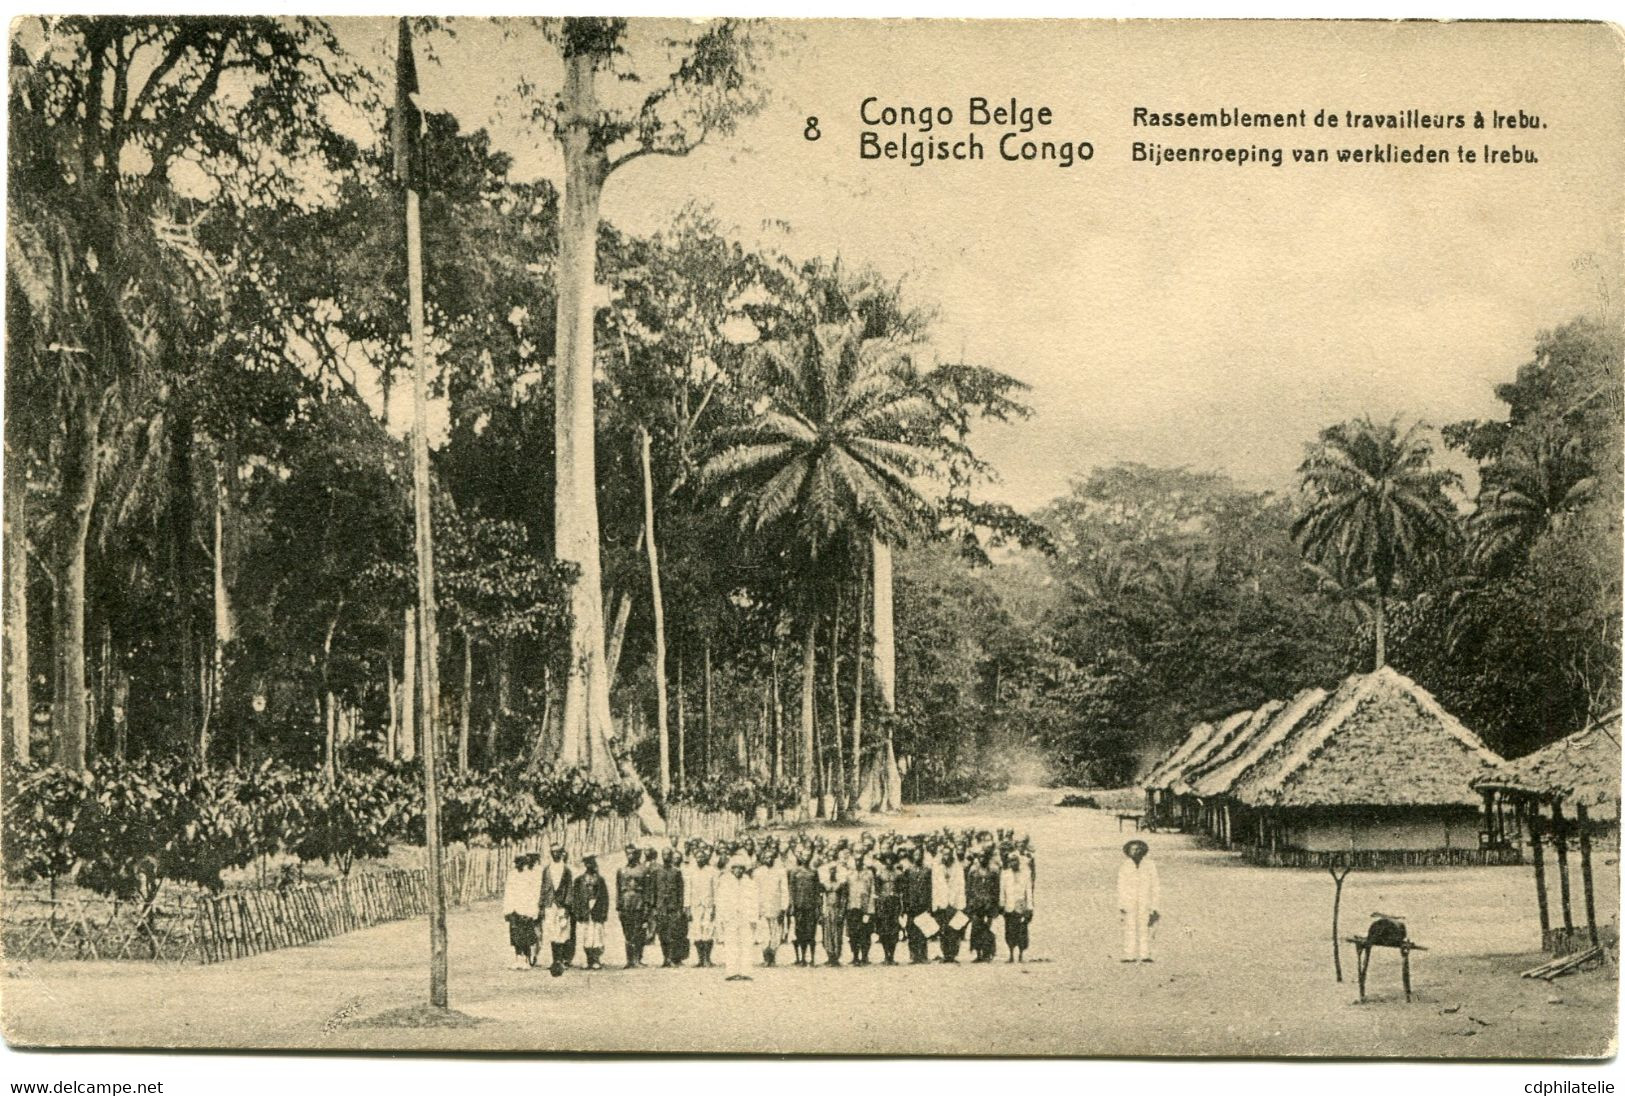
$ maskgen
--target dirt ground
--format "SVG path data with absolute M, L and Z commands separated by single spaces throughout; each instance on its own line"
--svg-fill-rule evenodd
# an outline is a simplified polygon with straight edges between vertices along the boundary
M 454 912 L 450 923 L 452 1005 L 470 1021 L 428 1027 L 409 1023 L 426 993 L 427 929 L 422 921 L 388 925 L 313 945 L 214 966 L 154 968 L 138 963 L 39 963 L 8 966 L 0 989 L 5 1035 L 13 1045 L 241 1047 L 335 1049 L 1132 1056 L 1593 1057 L 1613 1053 L 1618 973 L 1608 968 L 1546 983 L 1517 977 L 1539 961 L 1532 875 L 1527 867 L 1352 874 L 1343 891 L 1344 932 L 1358 932 L 1373 911 L 1403 915 L 1425 951 L 1414 956 L 1415 1001 L 1402 998 L 1397 954 L 1379 951 L 1372 962 L 1368 1001 L 1358 1003 L 1351 950 L 1344 948 L 1345 983 L 1334 982 L 1329 937 L 1332 884 L 1325 872 L 1255 869 L 1179 835 L 1147 835 L 1162 871 L 1163 916 L 1153 965 L 1120 964 L 1114 890 L 1123 834 L 1111 813 L 1052 807 L 1062 792 L 1030 788 L 963 806 L 927 806 L 875 824 L 908 832 L 945 825 L 1012 825 L 1032 833 L 1038 852 L 1037 908 L 1029 963 L 982 965 L 758 969 L 749 982 L 725 982 L 723 971 L 695 969 L 548 973 L 510 970 L 505 926 L 494 902 Z M 1601 872 L 1597 905 L 1605 918 L 1618 916 L 1617 864 Z M 607 961 L 618 964 L 622 950 L 612 919 Z

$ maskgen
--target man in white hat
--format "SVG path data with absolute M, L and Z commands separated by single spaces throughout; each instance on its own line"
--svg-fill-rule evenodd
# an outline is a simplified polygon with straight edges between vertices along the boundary
M 1123 936 L 1123 962 L 1152 962 L 1151 951 L 1152 930 L 1159 919 L 1160 883 L 1156 864 L 1148 858 L 1149 847 L 1143 840 L 1135 839 L 1124 844 L 1125 862 L 1121 865 L 1118 877 L 1118 896 Z

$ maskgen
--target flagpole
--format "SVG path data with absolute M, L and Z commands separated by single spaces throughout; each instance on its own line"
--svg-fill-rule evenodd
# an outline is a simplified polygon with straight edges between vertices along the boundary
M 427 353 L 424 313 L 420 203 L 415 168 L 416 112 L 409 95 L 417 90 L 407 19 L 400 20 L 395 130 L 397 167 L 406 185 L 406 231 L 409 312 L 413 366 L 413 399 L 412 462 L 417 584 L 421 702 L 418 706 L 423 733 L 420 742 L 424 776 L 424 808 L 430 935 L 430 1005 L 441 1009 L 448 1006 L 447 904 L 442 869 L 437 778 L 438 735 L 438 652 L 427 436 Z

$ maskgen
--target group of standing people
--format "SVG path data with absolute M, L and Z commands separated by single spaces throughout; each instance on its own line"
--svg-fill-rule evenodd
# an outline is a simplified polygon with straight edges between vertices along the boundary
M 911 963 L 927 963 L 935 940 L 938 962 L 957 963 L 967 936 L 972 963 L 991 962 L 997 955 L 996 921 L 1001 923 L 1010 963 L 1025 961 L 1034 910 L 1036 867 L 1030 840 L 1011 831 L 942 831 L 908 837 L 866 832 L 851 838 L 761 836 L 714 844 L 696 839 L 655 848 L 626 847 L 626 864 L 616 872 L 614 906 L 623 934 L 627 970 L 645 966 L 645 950 L 657 943 L 662 966 L 724 967 L 730 979 L 744 979 L 759 953 L 761 966 L 776 966 L 780 949 L 792 945 L 795 966 L 817 966 L 820 947 L 827 966 L 869 965 L 878 943 L 881 965 L 896 965 L 900 942 Z M 589 969 L 601 969 L 611 893 L 594 856 L 583 857 L 580 871 L 572 871 L 562 847 L 554 846 L 545 863 L 539 853 L 517 857 L 505 889 L 504 906 L 517 968 L 538 965 L 544 943 L 551 951 L 549 966 L 556 977 L 572 966 L 579 946 Z

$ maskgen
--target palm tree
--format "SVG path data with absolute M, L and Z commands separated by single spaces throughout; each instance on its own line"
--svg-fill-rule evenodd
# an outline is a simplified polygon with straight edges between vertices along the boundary
M 1523 560 L 1534 542 L 1594 496 L 1596 483 L 1576 438 L 1560 439 L 1546 432 L 1533 438 L 1518 438 L 1484 469 L 1476 510 L 1467 523 L 1472 536 L 1472 561 L 1478 570 L 1488 573 Z
M 1292 533 L 1308 560 L 1330 567 L 1354 583 L 1369 577 L 1374 584 L 1375 667 L 1386 664 L 1386 605 L 1397 584 L 1429 564 L 1459 539 L 1458 516 L 1446 490 L 1461 483 L 1454 472 L 1432 468 L 1432 450 L 1420 422 L 1401 432 L 1397 420 L 1378 424 L 1365 416 L 1324 429 L 1299 469 L 1304 511 L 1293 524 Z
M 864 552 L 873 538 L 892 545 L 921 525 L 929 503 L 913 480 L 929 466 L 926 450 L 902 440 L 909 423 L 930 409 L 906 379 L 910 345 L 890 338 L 864 338 L 861 322 L 818 325 L 813 332 L 765 345 L 759 364 L 766 395 L 749 425 L 726 438 L 723 449 L 702 467 L 702 481 L 720 491 L 746 530 L 779 544 L 810 579 L 831 580 L 829 561 Z M 812 706 L 818 600 L 809 581 L 803 601 L 802 785 L 805 796 L 813 795 L 814 726 Z
M 1363 627 L 1372 621 L 1374 614 L 1375 580 L 1368 576 L 1358 579 L 1351 579 L 1338 573 L 1336 565 L 1326 566 L 1306 561 L 1302 564 L 1304 572 L 1319 596 L 1339 610 L 1355 627 Z

